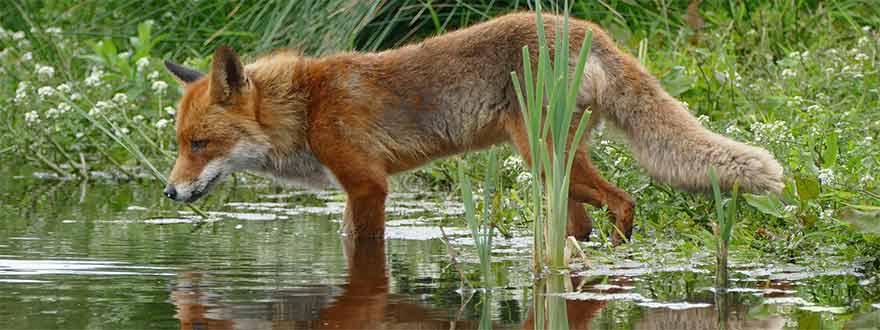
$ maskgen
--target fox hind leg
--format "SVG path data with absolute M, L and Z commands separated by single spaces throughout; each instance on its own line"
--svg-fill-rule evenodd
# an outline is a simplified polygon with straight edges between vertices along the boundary
M 624 191 L 606 181 L 594 166 L 587 150 L 582 149 L 577 151 L 573 165 L 569 195 L 571 199 L 584 203 L 588 203 L 596 207 L 607 205 L 609 214 L 615 221 L 616 230 L 612 233 L 612 241 L 615 246 L 623 242 L 623 237 L 628 240 L 631 236 L 633 224 L 634 203 L 631 197 Z
M 568 220 L 566 228 L 568 236 L 574 236 L 577 240 L 587 241 L 592 231 L 592 220 L 584 209 L 581 201 L 569 197 L 568 204 Z M 531 166 L 531 157 L 529 144 L 527 134 L 521 118 L 512 118 L 506 128 L 513 144 L 523 159 L 525 163 Z

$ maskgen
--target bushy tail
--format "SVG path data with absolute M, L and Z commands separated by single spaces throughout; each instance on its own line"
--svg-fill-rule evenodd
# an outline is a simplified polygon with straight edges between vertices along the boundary
M 628 55 L 623 55 L 610 63 L 603 63 L 605 86 L 598 90 L 597 111 L 593 114 L 599 114 L 609 125 L 623 133 L 638 162 L 657 180 L 683 189 L 705 191 L 712 188 L 708 173 L 710 167 L 716 168 L 721 187 L 730 189 L 737 180 L 742 190 L 755 193 L 780 193 L 783 188 L 783 169 L 770 153 L 765 149 L 738 142 L 704 128 L 687 110 L 685 106 L 664 91 L 657 80 L 652 76 L 633 58 Z

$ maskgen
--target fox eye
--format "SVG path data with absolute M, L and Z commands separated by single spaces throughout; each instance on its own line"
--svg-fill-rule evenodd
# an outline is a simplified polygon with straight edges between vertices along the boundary
M 209 141 L 205 140 L 192 140 L 191 143 L 191 151 L 196 152 L 204 148 L 205 148 Z

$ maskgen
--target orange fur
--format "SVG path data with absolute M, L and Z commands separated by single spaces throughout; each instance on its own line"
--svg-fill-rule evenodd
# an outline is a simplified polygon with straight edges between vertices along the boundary
M 528 144 L 510 76 L 512 70 L 522 75 L 521 49 L 525 45 L 534 52 L 538 46 L 534 14 L 522 13 L 508 15 L 416 44 L 378 53 L 343 53 L 315 59 L 287 50 L 273 52 L 245 66 L 230 48 L 221 45 L 214 56 L 211 72 L 203 75 L 170 62 L 165 64 L 187 86 L 177 116 L 178 159 L 170 175 L 166 195 L 180 201 L 192 201 L 207 193 L 217 181 L 232 172 L 248 170 L 311 186 L 340 185 L 348 195 L 343 229 L 353 236 L 382 237 L 384 229 L 384 205 L 388 190 L 387 176 L 424 165 L 435 159 L 512 141 L 526 160 L 530 159 Z M 592 109 L 591 128 L 603 119 L 624 132 L 638 159 L 657 178 L 689 190 L 709 187 L 705 169 L 715 165 L 725 188 L 739 180 L 748 191 L 780 191 L 782 169 L 765 150 L 741 144 L 706 130 L 631 56 L 618 50 L 609 36 L 593 23 L 571 20 L 571 44 L 579 45 L 588 31 L 593 30 L 593 43 L 578 101 L 577 118 L 587 106 Z M 605 206 L 625 238 L 631 234 L 634 203 L 628 194 L 604 180 L 592 164 L 583 141 L 569 141 L 579 149 L 570 188 L 569 233 L 583 239 L 590 234 L 591 221 L 579 203 Z M 552 37 L 561 18 L 547 14 L 546 31 Z M 624 239 L 615 232 L 615 243 Z

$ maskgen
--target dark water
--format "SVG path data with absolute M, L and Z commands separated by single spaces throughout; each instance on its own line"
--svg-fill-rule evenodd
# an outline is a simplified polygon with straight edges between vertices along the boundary
M 459 204 L 434 195 L 396 194 L 391 197 L 387 240 L 352 242 L 337 234 L 343 197 L 339 192 L 305 193 L 260 186 L 223 186 L 203 207 L 214 212 L 209 223 L 193 221 L 194 216 L 161 199 L 158 186 L 116 185 L 5 178 L 0 181 L 0 329 L 297 329 L 312 328 L 459 329 L 476 328 L 481 321 L 495 328 L 532 328 L 533 284 L 529 266 L 531 243 L 527 233 L 497 242 L 494 265 L 495 283 L 491 290 L 470 290 L 463 284 L 458 268 L 474 283 L 478 280 L 476 258 L 464 227 Z M 593 261 L 592 267 L 577 266 L 575 276 L 562 279 L 572 292 L 565 295 L 570 327 L 582 329 L 716 329 L 721 314 L 731 329 L 873 329 L 880 325 L 880 286 L 871 274 L 863 274 L 857 261 L 837 261 L 832 254 L 820 262 L 806 260 L 781 263 L 752 256 L 740 257 L 732 274 L 736 291 L 719 300 L 708 288 L 712 286 L 711 257 L 698 251 L 685 253 L 673 243 L 639 242 L 615 251 L 601 246 L 585 246 Z M 441 223 L 460 263 L 454 266 L 439 229 Z

